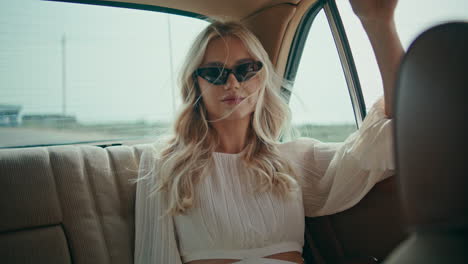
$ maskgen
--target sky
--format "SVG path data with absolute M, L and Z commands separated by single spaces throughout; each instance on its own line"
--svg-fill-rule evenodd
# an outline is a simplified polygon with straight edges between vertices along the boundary
M 197 34 L 208 24 L 200 20 L 146 11 L 34 0 L 20 0 L 12 1 L 0 0 L 0 104 L 22 105 L 21 114 L 61 114 L 74 115 L 81 123 L 100 123 L 120 121 L 171 121 L 177 112 L 179 92 L 174 82 L 186 53 Z M 355 123 L 339 61 L 324 15 L 319 14 L 311 29 L 295 83 L 291 103 L 295 123 Z M 400 0 L 396 12 L 396 25 L 405 49 L 417 35 L 434 24 L 453 19 L 468 20 L 468 1 L 462 0 L 437 1 L 433 0 Z M 346 0 L 337 0 L 356 62 L 366 102 L 368 108 L 383 92 L 377 67 L 368 41 L 362 28 Z

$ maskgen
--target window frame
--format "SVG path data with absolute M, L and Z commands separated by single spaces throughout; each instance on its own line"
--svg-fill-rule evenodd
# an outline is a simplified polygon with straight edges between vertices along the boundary
M 120 8 L 131 9 L 155 12 L 188 17 L 202 20 L 209 21 L 209 17 L 197 13 L 164 7 L 144 4 L 139 4 L 122 2 L 98 0 L 42 0 L 40 1 L 57 2 L 91 5 Z M 129 137 L 131 138 L 107 139 L 94 140 L 88 141 L 88 140 L 76 142 L 69 142 L 46 144 L 39 144 L 12 146 L 0 147 L 0 149 L 17 149 L 35 147 L 49 147 L 54 146 L 77 145 L 91 145 L 105 148 L 110 146 L 131 145 L 135 143 L 142 143 L 146 141 L 144 137 Z
M 287 80 L 294 81 L 303 51 L 311 26 L 314 21 L 317 14 L 323 10 L 327 18 L 330 28 L 338 53 L 348 88 L 357 126 L 359 127 L 366 114 L 366 108 L 355 64 L 345 31 L 335 0 L 317 0 L 304 15 L 296 30 L 291 46 L 288 57 L 284 76 Z M 99 0 L 41 0 L 44 1 L 59 2 L 102 6 L 151 11 L 160 13 L 164 13 L 183 16 L 208 21 L 208 17 L 197 13 L 170 8 L 145 4 L 139 4 L 122 2 Z M 69 145 L 111 142 L 117 142 L 114 140 L 97 140 L 99 141 L 85 142 L 61 143 L 56 145 Z M 289 101 L 290 91 L 283 88 L 282 91 Z M 33 147 L 28 145 L 18 147 Z M 126 139 L 117 141 L 120 142 Z
M 366 115 L 366 108 L 357 71 L 348 40 L 346 34 L 335 0 L 320 0 L 309 8 L 309 9 L 304 15 L 296 30 L 290 50 L 288 58 L 284 77 L 288 80 L 294 82 L 307 38 L 309 34 L 311 26 L 319 12 L 323 10 L 327 18 L 331 33 L 335 43 L 347 85 L 349 94 L 355 117 L 357 127 L 359 128 Z M 288 100 L 290 96 L 290 91 L 282 90 Z
M 164 13 L 183 16 L 190 17 L 207 21 L 210 20 L 206 16 L 197 13 L 186 11 L 165 7 L 151 5 L 145 4 L 141 4 L 122 2 L 111 1 L 101 0 L 41 0 L 44 1 L 59 2 L 80 4 L 95 5 L 99 6 L 114 7 L 130 9 L 149 11 Z

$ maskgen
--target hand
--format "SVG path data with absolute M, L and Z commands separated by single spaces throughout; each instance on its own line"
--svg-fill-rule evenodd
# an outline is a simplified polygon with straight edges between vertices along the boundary
M 384 88 L 385 102 L 385 112 L 387 117 L 390 118 L 393 116 L 393 102 L 394 88 L 399 65 L 404 53 L 404 50 L 399 39 L 394 19 L 394 13 L 398 0 L 349 0 L 354 12 L 359 18 L 368 36 L 375 54 L 382 78 Z
M 398 0 L 349 0 L 351 5 L 354 12 L 359 18 L 363 22 L 389 21 L 393 20 L 394 11 L 396 7 Z

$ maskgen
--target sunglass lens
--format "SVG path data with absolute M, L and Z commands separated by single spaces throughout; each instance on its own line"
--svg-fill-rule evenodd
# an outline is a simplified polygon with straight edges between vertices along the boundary
M 209 67 L 207 68 L 201 68 L 196 71 L 197 75 L 211 83 L 217 85 L 224 85 L 226 82 L 231 71 L 231 70 L 219 67 Z M 252 78 L 257 72 L 261 70 L 262 66 L 263 66 L 261 62 L 249 62 L 247 63 L 241 64 L 235 67 L 233 71 L 238 82 L 243 82 L 248 80 Z
M 239 82 L 247 81 L 248 80 L 255 76 L 258 71 L 260 71 L 260 70 L 262 66 L 261 62 L 250 62 L 248 63 L 242 64 L 236 67 L 236 76 Z
M 225 82 L 225 78 L 226 72 L 225 70 L 224 72 L 222 68 L 213 67 L 211 68 L 207 68 L 199 69 L 198 74 L 201 77 L 209 82 L 217 85 L 226 83 Z

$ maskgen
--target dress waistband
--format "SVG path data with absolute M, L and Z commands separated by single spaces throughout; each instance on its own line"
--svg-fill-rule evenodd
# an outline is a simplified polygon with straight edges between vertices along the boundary
M 231 263 L 234 264 L 298 264 L 295 262 L 288 261 L 275 259 L 269 258 L 247 258 L 249 259 L 244 259 L 237 262 Z
M 259 263 L 290 264 L 295 262 L 284 261 L 268 258 L 263 258 L 263 257 L 271 255 L 278 253 L 292 251 L 297 251 L 302 253 L 302 245 L 297 242 L 290 241 L 286 242 L 283 242 L 261 248 L 248 249 L 234 250 L 209 250 L 193 252 L 182 256 L 183 262 L 189 262 L 194 260 L 207 259 L 241 259 L 240 262 L 234 262 L 237 263 Z M 250 262 L 241 262 L 243 261 L 252 261 Z M 274 261 L 282 261 L 280 262 L 272 262 Z

